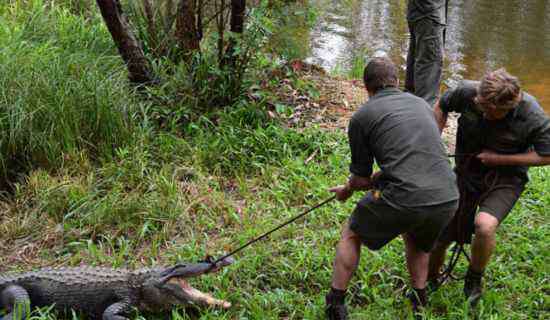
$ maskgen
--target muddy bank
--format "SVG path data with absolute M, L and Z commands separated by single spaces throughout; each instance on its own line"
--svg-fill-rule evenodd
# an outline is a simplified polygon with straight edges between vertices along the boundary
M 297 128 L 315 125 L 330 130 L 346 130 L 350 117 L 362 104 L 368 100 L 368 96 L 363 84 L 362 80 L 356 79 L 352 80 L 330 75 L 320 67 L 312 64 L 294 61 L 290 64 L 300 79 L 313 84 L 318 91 L 318 96 L 300 92 L 292 87 L 289 81 L 282 81 L 277 91 L 277 95 L 282 102 L 293 107 L 293 113 L 286 118 L 288 125 Z M 448 124 L 443 133 L 443 138 L 450 153 L 454 152 L 457 122 L 457 115 L 449 114 Z

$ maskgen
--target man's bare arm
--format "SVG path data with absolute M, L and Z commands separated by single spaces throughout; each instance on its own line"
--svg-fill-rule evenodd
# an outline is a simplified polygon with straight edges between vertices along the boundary
M 348 199 L 355 191 L 360 190 L 367 190 L 372 188 L 373 184 L 373 179 L 376 179 L 381 171 L 379 171 L 371 176 L 373 177 L 364 177 L 358 176 L 354 174 L 351 174 L 346 184 L 328 189 L 332 192 L 336 194 L 336 198 L 340 201 L 344 201 Z
M 434 107 L 434 116 L 439 129 L 441 133 L 446 126 L 448 115 L 446 112 L 443 112 L 440 107 L 440 103 L 441 102 L 437 101 Z
M 550 156 L 543 156 L 539 155 L 536 151 L 531 151 L 526 153 L 520 154 L 509 154 L 511 155 L 499 154 L 489 150 L 485 150 L 476 157 L 484 164 L 488 166 L 541 166 L 550 165 Z
M 372 182 L 371 177 L 364 177 L 358 176 L 354 174 L 351 174 L 346 185 L 347 185 L 349 189 L 353 191 L 360 190 L 367 190 L 371 188 L 372 186 Z

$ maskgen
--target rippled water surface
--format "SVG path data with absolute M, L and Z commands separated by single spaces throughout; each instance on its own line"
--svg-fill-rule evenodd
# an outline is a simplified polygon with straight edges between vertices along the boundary
M 550 0 L 449 0 L 447 38 L 445 46 L 445 55 L 444 86 L 452 86 L 462 79 L 478 79 L 489 69 L 504 67 L 511 73 L 519 77 L 525 90 L 537 97 L 543 108 L 550 114 Z M 409 36 L 405 17 L 406 0 L 313 0 L 311 3 L 318 7 L 321 14 L 320 22 L 310 31 L 310 41 L 309 59 L 329 69 L 344 71 L 352 69 L 355 61 L 365 56 L 386 53 L 404 69 Z

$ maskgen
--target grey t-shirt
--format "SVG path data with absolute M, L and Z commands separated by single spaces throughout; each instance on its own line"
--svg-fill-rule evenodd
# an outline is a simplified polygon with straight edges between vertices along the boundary
M 534 97 L 524 91 L 520 103 L 501 120 L 491 121 L 484 118 L 482 113 L 475 102 L 479 81 L 463 80 L 456 88 L 446 91 L 442 96 L 439 103 L 442 112 L 457 112 L 461 114 L 458 123 L 456 149 L 457 154 L 478 154 L 484 149 L 489 149 L 502 154 L 512 154 L 525 153 L 532 149 L 542 156 L 550 156 L 550 119 L 544 112 Z M 490 169 L 485 167 L 474 157 L 461 156 L 457 158 L 457 166 L 468 162 L 468 166 L 473 178 L 476 173 L 482 175 Z M 528 168 L 523 166 L 503 166 L 495 168 L 501 173 L 517 175 L 527 181 L 527 174 Z
M 438 23 L 443 24 L 444 10 L 445 4 L 445 0 L 408 0 L 407 11 L 407 20 L 410 22 L 415 22 L 424 18 L 428 18 Z
M 423 99 L 395 88 L 386 88 L 378 92 L 351 117 L 348 132 L 352 158 L 350 168 L 351 173 L 368 178 L 372 173 L 372 167 L 375 159 L 383 173 L 379 180 L 381 195 L 388 203 L 399 207 L 412 208 L 436 205 L 450 202 L 459 199 L 455 175 L 446 156 L 445 150 L 431 108 Z

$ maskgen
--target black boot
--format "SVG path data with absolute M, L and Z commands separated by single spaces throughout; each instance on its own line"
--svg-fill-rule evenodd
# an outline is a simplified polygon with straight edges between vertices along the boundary
M 479 301 L 482 295 L 482 282 L 483 272 L 477 272 L 469 268 L 465 277 L 464 286 L 464 293 L 471 307 L 475 307 Z
M 423 318 L 421 314 L 422 309 L 428 304 L 428 298 L 427 289 L 425 288 L 421 289 L 413 288 L 409 293 L 407 296 L 410 301 L 412 306 L 415 319 L 421 319 Z
M 328 320 L 348 320 L 346 305 L 345 307 L 345 290 L 340 290 L 331 288 L 330 292 L 326 296 L 326 306 L 325 313 Z

